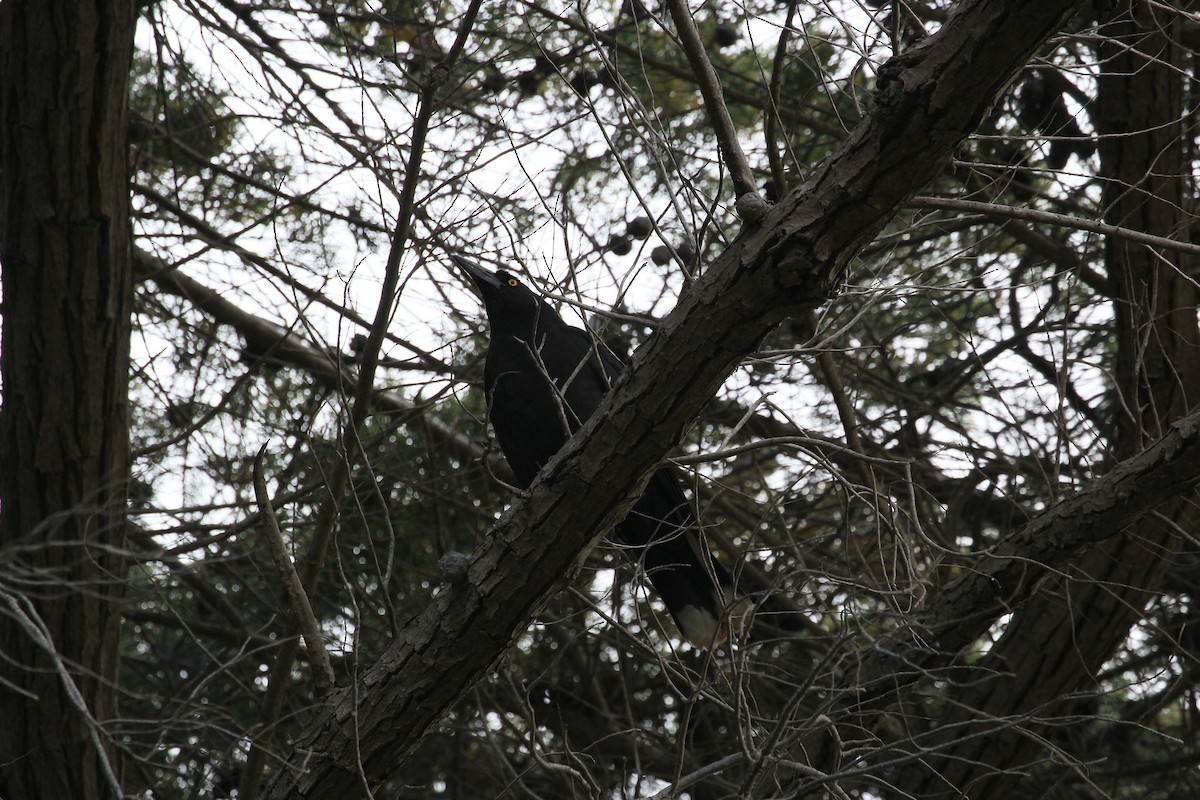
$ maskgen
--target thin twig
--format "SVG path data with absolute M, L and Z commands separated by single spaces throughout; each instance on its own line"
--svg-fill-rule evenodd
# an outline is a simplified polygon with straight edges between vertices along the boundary
M 103 735 L 101 725 L 92 714 L 63 657 L 59 651 L 48 628 L 31 601 L 26 597 L 0 590 L 0 595 L 8 609 L 9 614 L 32 640 L 45 652 L 53 663 L 54 672 L 58 675 L 68 701 L 80 714 L 86 726 L 88 735 L 106 781 L 113 797 L 120 798 L 128 797 L 121 786 L 102 739 Z
M 359 455 L 359 433 L 372 409 L 375 374 L 383 341 L 398 298 L 400 268 L 410 235 L 417 185 L 423 179 L 422 170 L 427 137 L 433 116 L 438 107 L 437 93 L 463 49 L 483 0 L 473 0 L 464 13 L 453 45 L 447 57 L 432 69 L 418 95 L 403 183 L 399 195 L 399 214 L 386 263 L 379 304 L 365 344 L 360 354 L 359 384 L 355 389 L 350 415 L 342 434 L 343 454 L 337 461 L 329 480 L 329 495 L 318 511 L 313 538 L 304 566 L 302 585 L 307 592 L 312 592 L 319 579 L 331 542 L 339 508 L 348 486 L 352 465 Z M 266 710 L 277 716 L 281 708 L 282 695 L 290 681 L 290 663 L 295 651 L 294 639 L 283 645 L 269 677 Z M 259 742 L 255 741 L 240 785 L 247 797 L 256 798 L 264 765 L 264 754 Z M 362 774 L 361 761 L 356 758 L 356 766 Z M 369 795 L 370 790 L 364 779 L 363 787 Z
M 745 756 L 741 753 L 733 753 L 701 767 L 688 774 L 683 776 L 651 797 L 651 800 L 664 800 L 677 797 L 679 792 L 704 779 L 737 765 L 745 761 Z
M 761 217 L 766 204 L 759 195 L 752 171 L 738 140 L 736 130 L 724 101 L 722 87 L 705 49 L 698 30 L 685 0 L 668 0 L 667 4 L 675 24 L 682 48 L 689 61 L 715 133 L 721 154 L 729 170 L 738 203 L 738 213 L 746 222 L 757 222 Z
M 303 636 L 313 670 L 314 683 L 318 697 L 326 697 L 334 686 L 334 672 L 307 594 L 292 561 L 287 552 L 277 518 L 268 493 L 263 468 L 263 458 L 267 449 L 265 444 L 259 451 L 253 462 L 253 486 L 267 540 L 278 571 L 285 587 L 290 605 L 298 626 Z
M 1200 245 L 1150 234 L 1135 230 L 1057 213 L 1013 206 L 957 199 L 918 196 L 909 200 L 906 205 L 915 208 L 932 208 L 945 210 L 970 212 L 1008 219 L 1018 219 L 1060 226 L 1127 240 L 1175 251 L 1200 255 Z
M 767 101 L 764 111 L 764 137 L 776 196 L 782 198 L 788 190 L 785 168 L 777 142 L 778 129 L 783 123 L 779 107 L 788 44 L 797 8 L 797 0 L 789 0 L 787 14 L 777 42 L 768 85 Z
M 237 242 L 237 236 L 224 233 L 198 216 L 189 212 L 181 205 L 149 186 L 135 183 L 132 187 L 134 193 L 152 202 L 161 209 L 175 216 L 180 223 L 189 227 L 195 232 L 196 238 L 216 249 L 231 253 L 287 286 L 308 301 L 324 307 L 365 330 L 371 329 L 371 322 L 346 305 L 330 299 L 321 292 L 306 286 L 294 276 L 276 266 L 268 259 L 251 251 Z M 387 333 L 388 340 L 405 348 L 416 355 L 423 367 L 439 371 L 450 370 L 449 366 L 432 354 L 394 334 Z M 138 280 L 159 278 L 161 270 L 177 270 L 184 261 L 169 264 L 159 259 L 160 266 L 152 273 L 141 269 L 137 274 Z M 142 267 L 148 263 L 143 259 Z

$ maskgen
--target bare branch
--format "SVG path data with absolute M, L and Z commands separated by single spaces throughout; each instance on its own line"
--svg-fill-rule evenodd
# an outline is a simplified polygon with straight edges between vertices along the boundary
M 263 471 L 263 459 L 267 448 L 265 444 L 256 456 L 253 466 L 253 480 L 255 495 L 263 523 L 262 528 L 265 534 L 281 580 L 284 585 L 296 623 L 302 633 L 313 669 L 314 683 L 319 697 L 325 697 L 335 686 L 334 672 L 324 645 L 322 636 L 308 597 L 288 553 L 268 491 Z
M 765 203 L 759 195 L 754 177 L 737 137 L 737 132 L 724 101 L 721 84 L 706 53 L 694 20 L 685 0 L 667 0 L 683 49 L 690 63 L 716 135 L 721 153 L 730 172 L 738 205 L 739 216 L 748 223 L 759 222 L 765 210 Z
M 272 797 L 332 798 L 358 787 L 360 769 L 373 781 L 392 774 L 456 697 L 492 668 L 513 638 L 573 572 L 583 553 L 628 511 L 653 469 L 740 359 L 787 314 L 818 304 L 832 292 L 848 259 L 883 226 L 906 199 L 932 179 L 1034 50 L 1081 4 L 1062 0 L 980 0 L 965 4 L 935 36 L 888 64 L 881 73 L 876 108 L 835 156 L 767 215 L 761 226 L 749 228 L 685 294 L 600 409 L 541 473 L 527 500 L 517 504 L 473 556 L 468 579 L 448 587 L 405 630 L 354 691 L 337 694 L 269 791 Z
M 1136 230 L 1068 215 L 1034 209 L 959 199 L 930 197 L 914 197 L 907 202 L 908 206 L 916 208 L 931 208 L 978 213 L 1003 219 L 1016 219 L 1047 224 L 1109 236 L 1174 251 L 1200 255 L 1200 245 L 1146 233 Z

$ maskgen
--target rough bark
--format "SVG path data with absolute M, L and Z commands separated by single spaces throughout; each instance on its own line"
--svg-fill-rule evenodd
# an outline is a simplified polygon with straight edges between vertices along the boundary
M 3 321 L 0 498 L 4 516 L 0 520 L 0 674 L 5 722 L 0 727 L 0 796 L 6 800 L 116 797 L 119 793 L 115 754 L 94 722 L 114 718 L 118 647 L 127 456 L 127 391 L 131 287 L 126 150 L 126 96 L 132 57 L 135 5 L 132 0 L 8 0 L 0 5 L 0 259 L 3 284 Z
M 1195 489 L 1184 488 L 1136 525 L 1079 558 L 1019 608 L 999 641 L 949 695 L 946 709 L 930 734 L 921 737 L 920 757 L 895 782 L 898 789 L 910 796 L 992 798 L 1026 796 L 1036 788 L 1018 789 L 1023 776 L 1056 758 L 1045 738 L 1048 725 L 1063 721 L 1072 709 L 1063 698 L 1073 692 L 1095 690 L 1097 670 L 1116 652 L 1156 591 L 1180 540 L 1175 531 L 1195 529 Z M 1109 179 L 1105 218 L 1108 223 L 1163 236 L 1175 236 L 1187 226 L 1187 173 L 1182 146 L 1183 99 L 1176 15 L 1156 13 L 1148 3 L 1126 4 L 1114 22 L 1104 27 L 1103 69 L 1095 118 L 1100 129 L 1103 173 Z M 1195 406 L 1200 394 L 1200 342 L 1196 322 L 1197 293 L 1183 254 L 1161 251 L 1120 239 L 1108 240 L 1107 265 L 1114 292 L 1118 387 L 1122 414 L 1115 456 L 1128 458 Z
M 604 406 L 542 473 L 527 500 L 516 505 L 472 558 L 467 578 L 442 590 L 357 684 L 333 697 L 268 793 L 270 797 L 338 798 L 361 791 L 398 770 L 424 733 L 468 687 L 487 673 L 552 592 L 562 587 L 583 553 L 626 513 L 647 477 L 737 363 L 783 316 L 820 303 L 834 290 L 849 258 L 890 219 L 901 203 L 939 174 L 951 152 L 973 129 L 1017 71 L 1080 3 L 1061 0 L 981 0 L 964 4 L 938 34 L 885 66 L 879 78 L 875 109 L 835 155 L 755 226 L 748 229 L 687 293 L 643 349 Z

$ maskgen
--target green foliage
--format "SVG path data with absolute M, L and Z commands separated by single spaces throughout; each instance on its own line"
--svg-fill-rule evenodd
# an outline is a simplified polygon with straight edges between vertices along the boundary
M 242 779 L 251 740 L 270 750 L 268 774 L 320 705 L 306 656 L 283 657 L 296 629 L 251 491 L 251 464 L 259 449 L 291 557 L 301 571 L 318 551 L 326 560 L 310 600 L 342 686 L 356 681 L 449 578 L 437 566 L 443 555 L 473 552 L 513 497 L 485 421 L 481 360 L 485 335 L 478 304 L 445 266 L 446 250 L 500 261 L 572 304 L 617 354 L 630 355 L 651 338 L 682 291 L 746 229 L 736 214 L 707 113 L 673 31 L 611 3 L 558 8 L 484 2 L 458 63 L 445 65 L 465 4 L 312 2 L 300 12 L 252 10 L 215 29 L 248 67 L 240 85 L 227 84 L 157 16 L 156 51 L 139 54 L 133 84 L 135 180 L 160 196 L 140 195 L 137 241 L 218 295 L 200 302 L 144 281 L 139 287 L 133 399 L 140 559 L 129 580 L 121 741 L 139 760 L 137 783 L 163 797 L 219 796 Z M 679 645 L 670 621 L 642 586 L 635 555 L 605 544 L 589 555 L 574 588 L 551 600 L 489 678 L 450 710 L 397 778 L 376 797 L 645 797 L 710 764 L 731 761 L 687 789 L 693 797 L 789 796 L 826 791 L 824 779 L 768 763 L 853 704 L 840 692 L 885 635 L 916 626 L 914 610 L 978 564 L 1029 517 L 1084 486 L 1116 458 L 1115 319 L 1106 251 L 1095 240 L 1040 222 L 1021 232 L 976 214 L 908 209 L 862 253 L 828 306 L 779 325 L 737 371 L 679 445 L 686 475 L 715 550 L 737 570 L 757 615 L 736 650 L 711 657 Z M 892 33 L 872 16 L 866 36 L 815 12 L 798 15 L 779 49 L 786 8 L 768 2 L 699 11 L 698 22 L 748 159 L 764 187 L 795 189 L 871 110 L 872 79 Z M 1080 704 L 1044 712 L 1053 724 L 1080 729 L 1055 740 L 1037 774 L 1063 798 L 1082 785 L 1083 764 L 1153 762 L 1155 736 L 1195 745 L 1188 649 L 1195 585 L 1173 586 Z M 1050 171 L 1008 98 L 929 192 L 1103 217 L 1096 164 L 1076 159 L 1081 176 Z M 839 796 L 882 797 L 913 737 L 931 734 L 953 701 L 957 668 L 978 663 L 996 643 L 989 634 L 929 672 L 895 707 L 904 723 L 846 712 Z M 374 385 L 391 391 L 351 430 L 367 333 L 390 255 L 401 267 Z M 416 94 L 440 80 L 406 237 L 392 250 L 418 113 Z M 245 332 L 260 322 L 276 326 L 336 366 L 323 372 L 285 347 L 258 353 Z M 1111 783 L 1108 796 L 1171 796 L 1166 777 L 1129 775 Z M 288 676 L 277 714 L 268 707 L 268 684 Z M 1053 244 L 1073 251 L 1080 267 L 1053 261 Z M 342 464 L 350 464 L 346 491 L 330 497 Z M 1079 69 L 1090 61 L 1060 49 L 1053 57 Z M 1187 689 L 1156 694 L 1160 672 Z M 1137 727 L 1105 723 L 1138 710 Z M 768 89 L 779 57 L 778 97 Z

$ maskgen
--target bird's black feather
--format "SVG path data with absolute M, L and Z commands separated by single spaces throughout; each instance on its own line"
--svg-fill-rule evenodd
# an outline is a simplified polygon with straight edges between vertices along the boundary
M 491 272 L 465 258 L 453 256 L 481 292 L 491 329 L 485 368 L 485 383 L 490 419 L 500 445 L 521 487 L 528 487 L 540 470 L 597 408 L 626 365 L 589 332 L 570 326 L 516 277 L 504 271 Z M 648 576 L 686 639 L 700 646 L 709 646 L 723 637 L 722 619 L 726 602 L 733 596 L 730 574 L 712 558 L 702 540 L 697 519 L 677 477 L 666 467 L 657 470 L 627 518 L 616 529 L 617 538 L 641 559 Z

